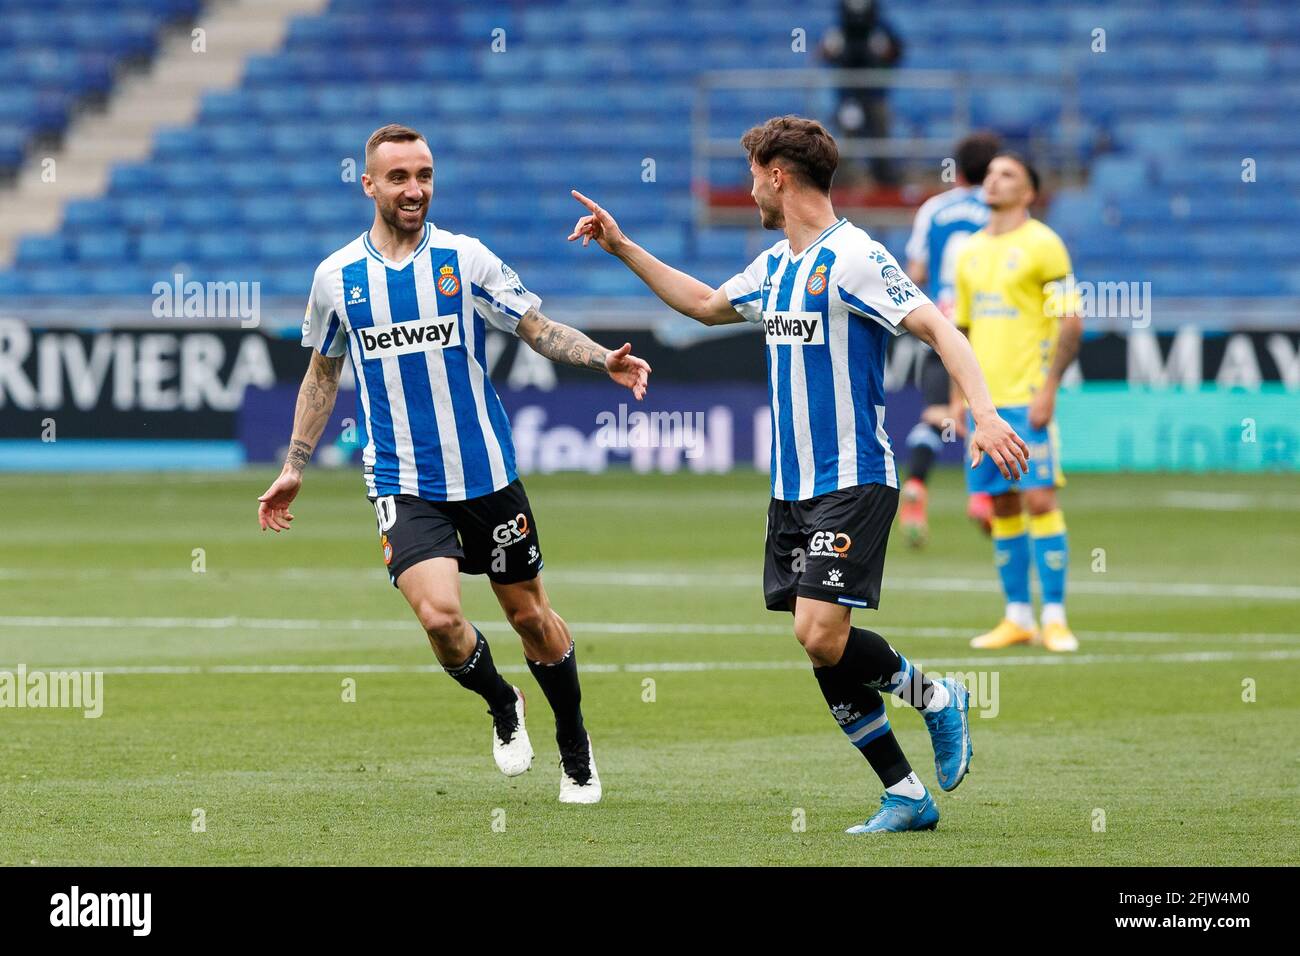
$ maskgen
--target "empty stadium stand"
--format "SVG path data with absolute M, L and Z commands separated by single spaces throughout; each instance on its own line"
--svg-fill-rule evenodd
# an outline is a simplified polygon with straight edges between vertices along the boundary
M 196 12 L 201 0 L 151 0 L 145 4 L 131 0 L 101 0 L 92 6 L 77 0 L 46 0 L 38 5 L 26 0 L 0 0 L 0 73 L 6 80 L 0 91 L 0 172 L 17 168 L 33 141 L 56 135 L 66 127 L 74 107 L 86 98 L 102 97 L 110 91 L 117 69 L 128 61 L 148 57 L 156 47 L 160 27 Z
M 304 295 L 317 260 L 364 229 L 371 212 L 348 166 L 361 163 L 365 136 L 382 122 L 402 121 L 427 132 L 438 164 L 432 218 L 446 228 L 478 234 L 544 296 L 642 296 L 640 283 L 619 265 L 563 241 L 579 210 L 567 193 L 575 186 L 604 202 L 642 243 L 669 260 L 689 259 L 704 279 L 722 281 L 772 238 L 754 230 L 693 227 L 690 124 L 696 77 L 702 70 L 814 67 L 816 41 L 835 19 L 837 4 L 752 0 L 628 1 L 617 12 L 594 0 L 477 5 L 451 10 L 419 0 L 389 0 L 380 10 L 367 0 L 331 0 L 324 14 L 295 18 L 279 51 L 250 59 L 237 87 L 205 95 L 197 121 L 160 131 L 146 160 L 116 167 L 103 196 L 69 202 L 59 230 L 22 239 L 11 268 L 0 272 L 0 294 L 139 294 L 179 270 L 199 279 L 260 279 L 266 294 Z M 972 120 L 1031 144 L 1057 138 L 1062 75 L 1076 83 L 1083 136 L 1070 144 L 1090 166 L 1085 182 L 1056 191 L 1045 215 L 1071 246 L 1080 278 L 1150 280 L 1160 296 L 1300 296 L 1300 271 L 1293 253 L 1300 233 L 1300 128 L 1291 122 L 1300 102 L 1300 8 L 1287 3 L 1174 0 L 1058 5 L 1027 14 L 999 0 L 885 0 L 884 11 L 908 43 L 903 67 L 1024 75 L 1023 84 L 973 93 Z M 117 62 L 147 52 L 168 19 L 194 12 L 195 0 L 104 0 L 93 15 L 43 16 L 15 0 L 0 0 L 0 65 L 11 80 L 0 93 L 0 166 L 18 163 L 32 139 L 61 129 L 79 96 L 108 90 Z M 951 101 L 930 91 L 897 91 L 891 98 L 896 135 L 953 137 Z M 801 98 L 740 93 L 712 103 L 713 132 L 735 135 L 753 121 L 807 101 Z M 792 51 L 794 29 L 806 30 L 809 53 Z M 883 236 L 901 254 L 902 229 Z M 829 114 L 834 101 L 826 90 L 817 102 Z M 81 9 L 69 0 L 52 0 L 59 9 Z M 1242 181 L 1248 158 L 1256 181 Z

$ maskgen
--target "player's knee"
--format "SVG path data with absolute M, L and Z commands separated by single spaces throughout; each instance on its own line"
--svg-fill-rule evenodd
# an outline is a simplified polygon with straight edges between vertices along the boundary
M 813 620 L 803 621 L 796 619 L 795 628 L 795 636 L 811 659 L 815 661 L 828 660 L 837 656 L 835 652 L 839 642 L 836 630 Z
M 1020 494 L 1016 491 L 1004 494 L 993 496 L 993 504 L 994 514 L 999 517 L 1013 517 L 1022 513 L 1023 505 Z
M 446 606 L 432 601 L 419 603 L 415 609 L 418 619 L 431 640 L 435 642 L 458 642 L 464 632 L 465 620 L 459 608 Z
M 1027 492 L 1025 496 L 1027 509 L 1031 515 L 1041 515 L 1049 513 L 1057 509 L 1057 504 L 1055 490 L 1050 488 L 1034 489 Z
M 549 610 L 541 600 L 518 603 L 507 609 L 507 617 L 511 625 L 519 635 L 532 637 L 541 637 L 545 632 Z

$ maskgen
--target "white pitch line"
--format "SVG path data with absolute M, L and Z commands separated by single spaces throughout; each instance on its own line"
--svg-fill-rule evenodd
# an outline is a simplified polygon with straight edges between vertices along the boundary
M 219 584 L 235 581 L 301 581 L 309 584 L 386 582 L 386 577 L 378 570 L 275 568 L 255 571 L 210 569 L 208 576 L 197 574 L 185 567 L 169 569 L 125 569 L 91 568 L 59 572 L 59 580 L 116 581 L 191 581 L 196 585 L 208 582 Z M 1300 586 L 1260 584 L 1230 584 L 1203 582 L 1123 581 L 1112 576 L 1070 579 L 1068 593 L 1112 597 L 1163 597 L 1300 601 Z M 758 592 L 762 582 L 756 574 L 731 572 L 593 571 L 559 569 L 544 574 L 549 583 L 622 587 L 688 589 L 740 589 Z M 999 593 L 999 585 L 992 575 L 986 578 L 939 577 L 927 578 L 885 578 L 882 589 L 908 592 Z M 21 581 L 47 578 L 51 572 L 42 569 L 0 567 L 0 581 Z
M 1255 495 L 1244 493 L 1231 493 L 1171 490 L 1160 495 L 1158 504 L 1171 508 L 1205 511 L 1227 511 L 1300 510 L 1300 496 L 1280 494 L 1269 494 Z
M 208 618 L 79 616 L 0 616 L 0 628 L 108 629 L 169 630 L 220 630 L 353 631 L 386 631 L 419 633 L 419 625 L 414 619 L 402 620 L 261 618 L 232 616 Z M 571 628 L 591 633 L 647 635 L 785 634 L 790 633 L 790 625 L 698 624 L 616 622 L 569 622 Z M 481 630 L 500 633 L 513 633 L 512 629 L 506 622 L 487 621 L 476 624 Z
M 1113 577 L 1102 580 L 1069 580 L 1067 593 L 1124 597 L 1236 598 L 1262 600 L 1300 601 L 1300 586 L 1171 582 L 1137 582 L 1117 580 Z M 547 580 L 562 583 L 632 587 L 680 587 L 703 588 L 732 587 L 759 588 L 754 575 L 697 573 L 693 574 L 569 571 L 548 572 Z M 916 578 L 894 578 L 886 576 L 882 585 L 883 593 L 891 590 L 931 592 L 1000 593 L 1000 586 L 993 577 L 976 579 L 952 577 Z
M 29 628 L 83 630 L 108 629 L 151 630 L 203 630 L 389 632 L 418 633 L 419 625 L 413 620 L 259 618 L 234 616 L 207 618 L 79 616 L 0 616 L 0 628 Z M 690 624 L 647 622 L 569 622 L 570 629 L 582 634 L 648 636 L 791 635 L 789 621 L 778 624 Z M 1230 643 L 1300 643 L 1300 634 L 1292 633 L 1129 632 L 1119 631 L 1091 632 L 1077 631 L 1081 640 L 1127 643 L 1172 643 L 1202 641 Z M 939 627 L 881 626 L 886 636 L 912 639 L 969 637 L 980 631 L 980 627 Z M 504 621 L 483 621 L 476 626 L 490 633 L 512 634 L 513 629 Z
M 996 670 L 1000 667 L 1153 663 L 1172 664 L 1241 661 L 1271 661 L 1300 659 L 1300 650 L 1275 650 L 1255 652 L 1216 651 L 1171 653 L 1150 655 L 1060 654 L 942 658 L 912 662 L 923 670 L 958 669 Z M 388 673 L 401 674 L 434 673 L 442 670 L 436 665 L 362 664 L 305 664 L 249 665 L 221 664 L 207 665 L 44 666 L 39 668 L 29 666 L 28 671 L 89 671 L 112 675 L 255 675 Z M 671 672 L 759 671 L 804 670 L 810 667 L 807 661 L 782 660 L 778 661 L 677 661 L 618 664 L 581 664 L 580 671 L 589 674 Z M 499 665 L 498 670 L 504 673 L 523 673 L 528 669 L 523 665 Z

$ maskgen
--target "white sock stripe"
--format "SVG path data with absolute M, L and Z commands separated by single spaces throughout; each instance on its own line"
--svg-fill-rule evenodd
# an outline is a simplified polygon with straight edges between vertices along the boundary
M 860 728 L 856 731 L 847 735 L 852 743 L 856 744 L 865 737 L 883 727 L 887 727 L 889 723 L 887 713 L 882 713 L 879 717 Z

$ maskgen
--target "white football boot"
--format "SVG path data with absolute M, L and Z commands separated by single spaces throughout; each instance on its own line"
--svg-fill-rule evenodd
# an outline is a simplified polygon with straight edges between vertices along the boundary
M 499 715 L 489 710 L 493 718 L 493 757 L 502 773 L 509 777 L 518 776 L 530 769 L 534 753 L 525 726 L 526 705 L 522 691 L 515 687 L 516 699 L 513 714 Z
M 561 775 L 559 801 L 564 803 L 579 804 L 593 804 L 599 802 L 602 796 L 602 789 L 594 759 L 594 754 L 589 735 L 585 751 L 561 752 Z

